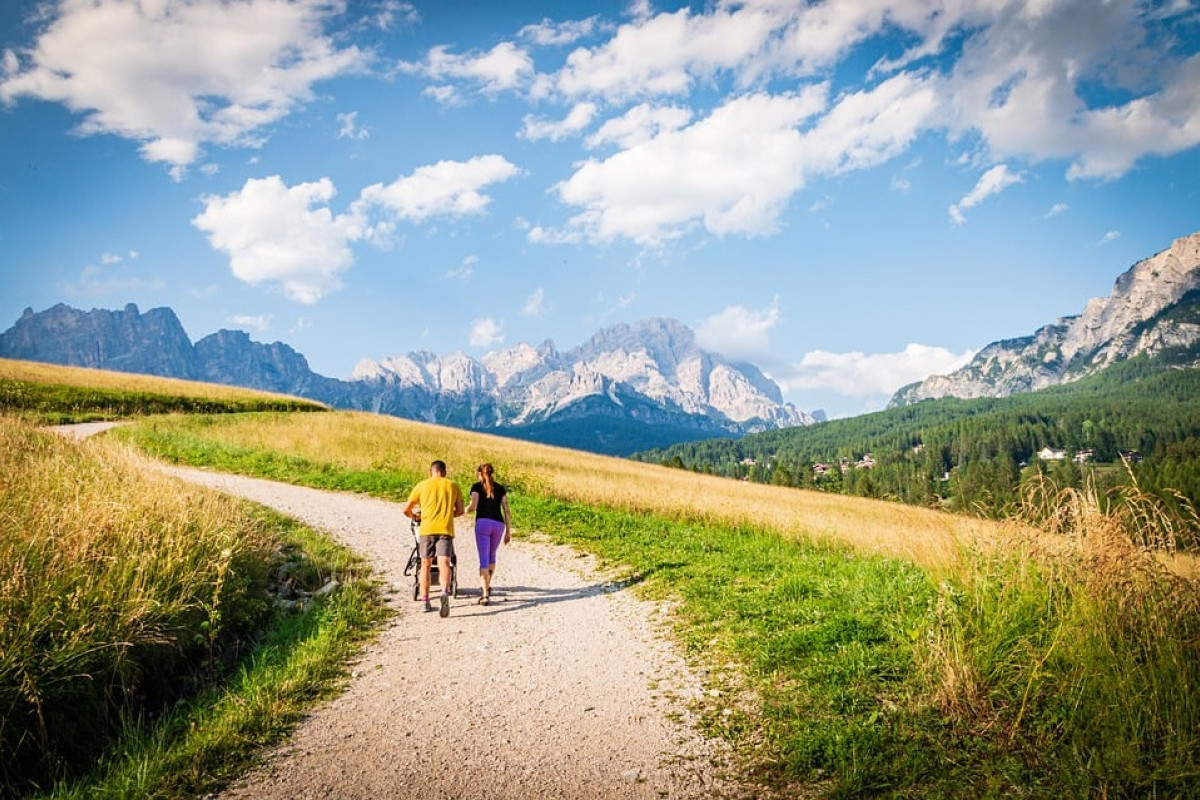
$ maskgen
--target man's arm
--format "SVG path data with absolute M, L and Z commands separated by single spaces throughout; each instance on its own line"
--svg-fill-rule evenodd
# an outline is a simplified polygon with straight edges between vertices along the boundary
M 456 487 L 455 493 L 454 514 L 455 517 L 462 516 L 465 512 L 461 490 Z

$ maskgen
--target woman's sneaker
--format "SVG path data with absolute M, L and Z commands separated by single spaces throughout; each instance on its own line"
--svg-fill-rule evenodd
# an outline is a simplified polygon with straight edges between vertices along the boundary
M 449 616 L 450 611 L 449 600 L 449 596 L 447 593 L 443 593 L 440 598 L 439 617 L 445 618 Z
M 431 612 L 434 610 L 432 605 L 430 601 L 426 598 L 423 603 L 423 612 Z

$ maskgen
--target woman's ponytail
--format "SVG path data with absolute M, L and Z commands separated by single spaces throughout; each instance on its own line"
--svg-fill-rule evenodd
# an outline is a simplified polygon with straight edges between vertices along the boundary
M 487 498 L 494 499 L 494 488 L 495 486 L 493 466 L 489 463 L 483 463 L 478 468 L 478 472 Z

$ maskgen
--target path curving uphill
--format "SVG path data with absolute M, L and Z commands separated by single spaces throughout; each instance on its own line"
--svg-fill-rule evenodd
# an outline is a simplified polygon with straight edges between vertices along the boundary
M 564 798 L 706 798 L 737 794 L 719 778 L 725 758 L 719 744 L 700 735 L 689 720 L 685 701 L 699 692 L 702 685 L 663 635 L 660 607 L 636 599 L 596 574 L 588 560 L 563 547 L 520 540 L 501 548 L 492 604 L 478 605 L 478 562 L 467 519 L 462 517 L 457 549 L 461 589 L 448 618 L 422 611 L 412 599 L 411 579 L 401 574 L 412 547 L 412 535 L 397 503 L 200 470 L 166 467 L 177 477 L 267 505 L 325 532 L 367 557 L 384 580 L 396 588 L 390 600 L 399 612 L 357 662 L 347 691 L 310 713 L 286 742 L 267 754 L 262 765 L 223 794 L 222 798 L 423 798 L 486 798 L 490 800 L 546 800 Z M 514 503 L 514 522 L 520 530 L 519 503 Z

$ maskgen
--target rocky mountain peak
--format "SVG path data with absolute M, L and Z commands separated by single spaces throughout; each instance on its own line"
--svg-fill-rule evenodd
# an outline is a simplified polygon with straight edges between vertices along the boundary
M 1145 353 L 1153 354 L 1167 347 L 1187 346 L 1200 339 L 1200 330 L 1169 312 L 1200 286 L 1200 232 L 1175 240 L 1169 248 L 1137 263 L 1116 279 L 1111 295 L 1090 300 L 1080 315 L 1061 318 L 1026 337 L 996 342 L 982 349 L 970 363 L 950 375 L 932 376 L 919 383 L 901 388 L 893 397 L 889 406 L 903 405 L 925 399 L 948 396 L 961 397 L 1004 396 L 1018 392 L 1031 391 L 1079 379 L 1119 361 Z
M 204 380 L 310 397 L 336 408 L 353 408 L 467 428 L 516 429 L 526 425 L 550 426 L 561 421 L 569 431 L 583 419 L 594 440 L 571 440 L 583 448 L 604 440 L 605 452 L 618 452 L 620 435 L 612 436 L 610 420 L 645 426 L 638 444 L 652 447 L 658 431 L 668 429 L 675 438 L 682 429 L 697 437 L 754 431 L 771 427 L 806 424 L 812 419 L 782 401 L 778 387 L 752 366 L 728 364 L 722 357 L 699 349 L 692 331 L 676 320 L 659 319 L 604 328 L 579 347 L 562 354 L 550 339 L 537 346 L 524 343 L 476 359 L 462 352 L 443 356 L 424 350 L 373 360 L 365 357 L 356 364 L 348 381 L 313 374 L 304 356 L 282 342 L 264 344 L 252 341 L 244 330 L 221 330 L 191 344 L 171 309 L 153 309 L 143 314 L 132 303 L 120 311 L 80 311 L 61 304 L 38 314 L 28 310 L 0 339 L 0 356 Z

